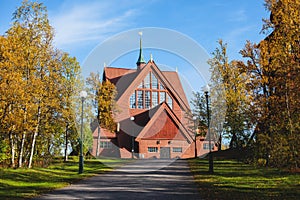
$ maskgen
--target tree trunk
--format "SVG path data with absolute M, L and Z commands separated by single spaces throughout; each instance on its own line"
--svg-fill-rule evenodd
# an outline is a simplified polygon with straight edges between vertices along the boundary
M 246 145 L 247 148 L 254 140 L 255 135 L 256 137 L 256 130 L 254 130 L 249 139 Z
M 68 153 L 67 155 L 68 147 L 68 124 L 67 122 L 65 133 L 65 143 L 64 158 L 64 162 L 67 162 L 68 160 Z
M 100 140 L 100 125 L 99 123 L 98 129 L 97 142 L 96 153 L 96 157 L 99 156 L 99 152 Z
M 237 138 L 236 133 L 232 133 L 232 136 L 229 146 L 232 150 L 233 149 L 238 147 L 237 144 Z
M 22 136 L 21 145 L 19 157 L 19 163 L 18 167 L 21 168 L 23 163 L 23 156 L 24 146 L 25 142 L 26 132 L 24 131 Z
M 24 129 L 22 136 L 20 151 L 19 156 L 19 162 L 18 167 L 21 168 L 23 163 L 23 158 L 24 146 L 25 142 L 26 134 L 25 126 L 23 127 Z M 24 126 L 26 124 L 27 120 L 27 116 L 26 105 L 24 108 L 24 115 L 23 124 Z
M 38 108 L 38 112 L 37 121 L 37 125 L 36 125 L 32 140 L 32 144 L 31 149 L 29 160 L 28 168 L 32 168 L 32 163 L 34 152 L 35 144 L 37 135 L 38 135 L 39 128 L 40 122 L 40 111 L 41 109 L 39 105 Z
M 11 130 L 9 133 L 10 144 L 11 148 L 11 167 L 14 168 L 15 168 L 15 145 L 12 132 Z
M 218 151 L 221 151 L 222 149 L 222 133 L 220 132 L 218 144 Z

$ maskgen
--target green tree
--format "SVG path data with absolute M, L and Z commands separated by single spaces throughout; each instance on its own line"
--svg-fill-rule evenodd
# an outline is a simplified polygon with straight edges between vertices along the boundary
M 191 99 L 192 111 L 190 118 L 190 121 L 195 120 L 195 125 L 196 127 L 193 125 L 191 129 L 195 132 L 194 128 L 197 128 L 199 130 L 199 134 L 204 137 L 206 136 L 207 130 L 208 129 L 207 108 L 206 98 L 203 93 L 202 95 L 200 92 L 194 92 L 193 94 L 193 98 Z
M 99 73 L 91 73 L 89 77 L 87 79 L 87 83 L 89 87 L 90 91 L 93 95 L 93 105 L 95 109 L 96 117 L 96 123 L 93 123 L 98 127 L 104 128 L 114 132 L 116 131 L 116 124 L 114 120 L 113 115 L 114 113 L 119 112 L 118 111 L 115 100 L 117 93 L 115 86 L 115 85 L 108 81 L 104 81 L 101 83 L 100 77 Z M 98 135 L 96 151 L 96 155 L 98 155 L 99 149 L 100 134 L 100 129 L 98 129 Z
M 69 131 L 66 130 L 66 123 L 71 134 L 67 137 L 77 137 L 77 133 L 74 125 L 74 102 L 76 90 L 76 84 L 81 80 L 79 76 L 80 67 L 75 58 L 71 58 L 68 54 L 58 51 L 53 45 L 53 30 L 48 21 L 46 8 L 41 4 L 34 2 L 23 1 L 22 4 L 13 15 L 14 22 L 11 28 L 7 31 L 5 35 L 0 37 L 1 42 L 0 49 L 0 91 L 1 95 L 0 104 L 0 130 L 5 142 L 9 143 L 10 158 L 11 166 L 15 167 L 17 157 L 18 159 L 18 166 L 21 168 L 25 160 L 28 164 L 28 168 L 32 167 L 35 158 L 41 160 L 45 157 L 51 156 L 56 149 L 60 148 L 64 140 L 60 137 Z
M 28 122 L 33 129 L 31 132 L 31 144 L 28 163 L 28 167 L 31 168 L 37 139 L 42 121 L 46 116 L 48 112 L 48 108 L 45 104 L 51 104 L 53 100 L 52 98 L 48 98 L 54 88 L 50 88 L 53 84 L 47 81 L 51 81 L 51 64 L 53 32 L 52 28 L 49 23 L 47 16 L 46 8 L 41 4 L 23 1 L 22 5 L 17 9 L 13 16 L 14 24 L 7 34 L 15 36 L 26 49 L 22 55 L 26 58 L 26 62 L 24 66 L 26 71 L 25 78 L 27 83 L 26 86 L 27 93 L 29 93 L 31 98 L 30 98 L 25 102 L 26 108 L 25 107 Z M 20 32 L 17 31 L 19 28 Z
M 248 111 L 250 107 L 251 98 L 247 93 L 246 86 L 247 80 L 248 82 L 248 77 L 246 73 L 240 73 L 238 66 L 238 61 L 233 61 L 229 62 L 227 54 L 227 44 L 224 44 L 222 40 L 218 41 L 219 46 L 213 53 L 213 58 L 208 61 L 211 67 L 212 76 L 211 81 L 212 106 L 213 108 L 212 115 L 214 115 L 215 122 L 211 124 L 214 129 L 218 130 L 220 125 L 222 128 L 222 117 L 224 117 L 224 131 L 230 139 L 230 148 L 235 148 L 239 149 L 245 146 L 247 142 L 249 137 L 249 133 L 248 131 L 252 125 L 248 115 Z
M 78 134 L 73 134 L 75 129 L 76 121 L 75 111 L 75 107 L 74 103 L 76 102 L 75 98 L 76 98 L 79 91 L 80 80 L 79 76 L 80 70 L 80 66 L 76 59 L 77 58 L 71 58 L 67 53 L 63 53 L 61 60 L 61 68 L 62 72 L 61 73 L 62 77 L 60 78 L 61 82 L 61 86 L 59 94 L 64 94 L 61 95 L 60 106 L 62 115 L 61 119 L 64 127 L 65 127 L 64 136 L 65 145 L 64 154 L 64 160 L 67 161 L 68 159 L 68 148 L 70 141 L 74 141 Z

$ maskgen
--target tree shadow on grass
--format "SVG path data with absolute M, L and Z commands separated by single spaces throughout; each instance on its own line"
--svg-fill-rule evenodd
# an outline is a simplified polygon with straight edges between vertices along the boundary
M 203 199 L 298 199 L 300 195 L 299 184 L 299 178 L 297 179 L 295 175 L 275 169 L 256 168 L 253 166 L 233 161 L 226 161 L 214 160 L 214 173 L 210 174 L 208 170 L 208 160 L 196 160 L 191 162 L 191 167 L 200 190 L 202 200 Z M 287 179 L 291 180 L 291 183 L 286 180 Z
M 1 178 L 0 185 L 0 199 L 20 199 L 29 198 L 37 194 L 50 191 L 56 188 L 76 182 L 83 178 L 78 173 L 78 162 L 71 161 L 66 163 L 62 162 L 56 162 L 52 165 L 47 168 L 19 169 L 9 169 L 1 170 L 0 173 Z M 99 161 L 85 161 L 85 173 L 89 176 L 100 173 L 111 169 Z

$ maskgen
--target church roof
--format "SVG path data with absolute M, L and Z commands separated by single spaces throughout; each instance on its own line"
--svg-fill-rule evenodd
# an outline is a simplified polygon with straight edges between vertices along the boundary
M 176 125 L 179 129 L 178 135 L 171 139 L 174 139 L 180 135 L 182 135 L 187 141 L 192 142 L 193 140 L 192 136 L 189 133 L 189 132 L 182 123 L 176 116 L 170 107 L 164 102 L 158 106 L 154 108 L 153 108 L 151 117 L 149 117 L 144 121 L 146 122 L 143 127 L 144 127 L 139 133 L 137 137 L 137 140 L 140 140 L 142 138 L 149 138 L 153 137 L 146 134 L 150 132 L 149 131 L 157 121 L 162 121 L 162 124 L 166 123 L 165 122 L 165 120 L 159 120 L 159 118 L 164 111 Z M 163 127 L 155 127 L 156 130 L 159 130 Z M 151 110 L 148 111 L 151 112 Z
M 188 104 L 188 100 L 187 99 L 183 88 L 179 77 L 177 72 L 171 71 L 162 71 L 162 72 L 164 75 L 174 88 L 176 88 L 176 91 L 178 94 L 183 100 L 186 104 Z
M 105 67 L 104 70 L 103 76 L 103 80 L 109 80 L 111 83 L 116 84 L 121 77 L 127 74 L 133 73 L 137 71 L 133 69 L 120 68 L 112 67 Z
M 189 108 L 189 105 L 179 77 L 177 72 L 173 71 L 161 71 L 156 65 L 154 61 L 149 61 L 144 68 L 140 70 L 123 68 L 105 67 L 104 69 L 103 80 L 108 80 L 116 85 L 117 91 L 117 96 L 116 100 L 118 101 L 122 96 L 127 96 L 123 94 L 127 91 L 131 94 L 126 95 L 131 95 L 132 91 L 134 91 L 149 72 L 151 69 L 157 73 L 159 77 L 158 77 L 176 98 L 177 101 L 185 108 Z

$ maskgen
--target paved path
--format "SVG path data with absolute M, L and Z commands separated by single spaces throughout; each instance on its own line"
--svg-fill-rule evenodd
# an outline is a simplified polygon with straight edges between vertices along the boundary
M 174 162 L 171 162 L 167 160 L 161 160 L 138 160 L 132 163 L 130 163 L 112 172 L 95 176 L 81 181 L 77 183 L 61 189 L 56 190 L 51 193 L 42 196 L 36 199 L 58 199 L 62 200 L 73 199 L 120 199 L 124 200 L 128 199 L 133 200 L 139 199 L 148 200 L 157 200 L 161 199 L 164 200 L 199 199 L 199 193 L 193 180 L 193 177 L 185 160 L 178 160 Z

